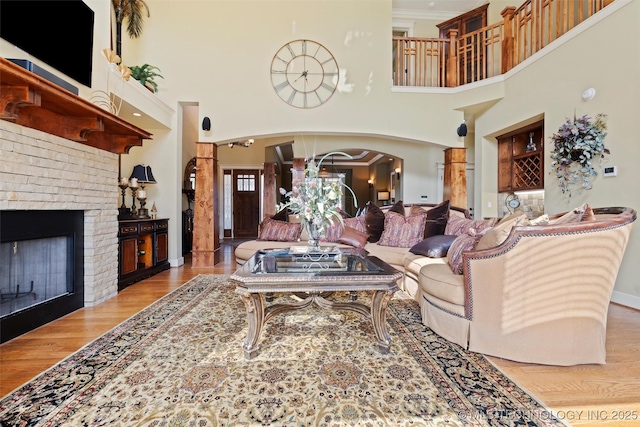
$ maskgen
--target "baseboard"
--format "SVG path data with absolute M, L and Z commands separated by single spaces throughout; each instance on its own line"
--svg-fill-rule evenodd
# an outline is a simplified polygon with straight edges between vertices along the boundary
M 639 310 L 640 310 L 640 297 L 633 295 L 628 294 L 617 291 L 613 291 L 611 301 L 615 303 Z
M 174 268 L 175 267 L 179 267 L 183 265 L 184 265 L 185 261 L 184 257 L 180 257 L 176 259 L 170 259 L 169 261 L 170 267 Z

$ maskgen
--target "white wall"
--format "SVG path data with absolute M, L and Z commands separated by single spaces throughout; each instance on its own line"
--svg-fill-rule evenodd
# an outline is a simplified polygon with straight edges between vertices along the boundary
M 481 195 L 476 204 L 476 210 L 484 215 L 494 212 L 486 207 L 488 201 L 497 200 L 497 151 L 494 137 L 515 124 L 543 115 L 545 122 L 545 208 L 548 213 L 563 212 L 587 202 L 593 207 L 608 206 L 628 206 L 640 211 L 640 173 L 636 165 L 640 159 L 640 146 L 637 142 L 637 121 L 640 116 L 640 86 L 637 81 L 640 74 L 640 30 L 637 24 L 640 14 L 640 2 L 618 0 L 601 12 L 602 21 L 563 44 L 557 43 L 557 49 L 548 48 L 527 66 L 519 67 L 517 72 L 509 73 L 504 82 L 504 97 L 478 119 L 475 124 L 476 142 L 476 164 L 482 163 Z M 568 117 L 573 117 L 574 113 L 579 116 L 586 114 L 592 117 L 599 113 L 608 114 L 608 134 L 604 145 L 612 151 L 606 165 L 618 165 L 618 176 L 612 178 L 596 177 L 592 191 L 574 192 L 570 200 L 562 194 L 553 175 L 549 175 L 551 146 L 549 138 Z M 616 284 L 614 299 L 625 304 L 640 307 L 640 266 L 636 261 L 640 255 L 640 233 L 634 229 Z M 583 91 L 592 86 L 598 92 L 592 100 L 584 101 L 581 96 Z M 620 28 L 625 28 L 624 36 L 612 40 L 611 35 L 619 33 Z

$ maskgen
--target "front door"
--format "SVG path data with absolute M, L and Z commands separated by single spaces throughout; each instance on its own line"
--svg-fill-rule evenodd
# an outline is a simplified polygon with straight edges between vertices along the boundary
M 260 219 L 260 170 L 239 170 L 233 170 L 233 234 L 235 238 L 253 238 L 257 237 L 257 229 Z

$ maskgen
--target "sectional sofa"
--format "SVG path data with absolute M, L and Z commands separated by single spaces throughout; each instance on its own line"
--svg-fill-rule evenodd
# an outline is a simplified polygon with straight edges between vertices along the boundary
M 469 350 L 521 362 L 556 365 L 573 365 L 589 363 L 605 364 L 606 321 L 609 303 L 619 268 L 637 215 L 634 209 L 618 207 L 592 209 L 586 204 L 564 213 L 530 220 L 521 212 L 499 219 L 472 220 L 465 209 L 450 207 L 446 203 L 446 224 L 439 232 L 410 245 L 398 245 L 404 234 L 397 229 L 393 230 L 395 240 L 384 239 L 384 232 L 372 241 L 352 239 L 341 240 L 339 233 L 327 233 L 329 241 L 323 244 L 340 246 L 360 245 L 366 250 L 404 273 L 398 287 L 419 302 L 423 323 L 444 338 Z M 288 228 L 297 231 L 291 239 L 245 241 L 235 249 L 236 261 L 241 265 L 259 249 L 280 248 L 306 244 L 304 233 L 292 223 Z M 400 223 L 420 214 L 418 210 L 443 212 L 443 204 L 398 205 L 382 208 L 385 227 L 390 226 L 392 216 Z M 367 240 L 376 232 L 365 218 L 345 220 L 345 224 L 354 225 Z
M 447 261 L 446 256 L 436 257 L 428 257 L 411 253 L 410 246 L 382 246 L 379 238 L 374 241 L 367 241 L 363 246 L 370 254 L 379 258 L 405 274 L 399 285 L 400 289 L 404 291 L 418 301 L 420 301 L 418 278 L 420 267 L 430 263 L 436 263 L 446 265 Z M 252 240 L 243 242 L 236 247 L 235 256 L 237 264 L 242 266 L 258 249 L 279 248 L 286 248 L 296 245 L 305 245 L 308 237 L 305 230 L 301 227 L 299 237 L 294 240 L 280 237 L 283 233 L 278 236 L 278 240 Z M 403 214 L 408 217 L 413 209 L 419 208 L 427 212 L 433 208 L 443 206 L 443 204 L 402 204 L 404 210 Z M 451 207 L 447 205 L 447 217 L 452 215 L 461 218 L 469 218 L 469 213 L 465 208 Z M 354 244 L 341 243 L 338 238 L 329 237 L 329 241 L 324 240 L 323 245 L 334 245 L 340 247 L 350 247 Z M 355 225 L 361 230 L 366 230 L 366 214 L 359 217 L 361 225 Z M 397 204 L 380 207 L 381 211 L 386 214 Z M 354 224 L 349 219 L 345 224 Z M 294 224 L 299 222 L 291 217 Z

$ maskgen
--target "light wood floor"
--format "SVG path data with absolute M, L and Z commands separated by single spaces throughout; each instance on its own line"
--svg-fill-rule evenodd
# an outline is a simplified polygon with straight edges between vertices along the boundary
M 612 304 L 609 311 L 606 365 L 584 365 L 572 367 L 558 367 L 523 364 L 495 358 L 489 358 L 502 371 L 569 424 L 583 426 L 594 426 L 598 425 L 630 427 L 640 425 L 640 311 Z M 0 396 L 4 396 L 153 302 L 198 274 L 231 274 L 235 269 L 233 246 L 223 245 L 222 262 L 213 268 L 192 268 L 188 262 L 183 266 L 171 269 L 125 288 L 115 297 L 97 306 L 84 308 L 24 335 L 0 345 Z M 554 342 L 549 342 L 549 350 L 553 351 Z

